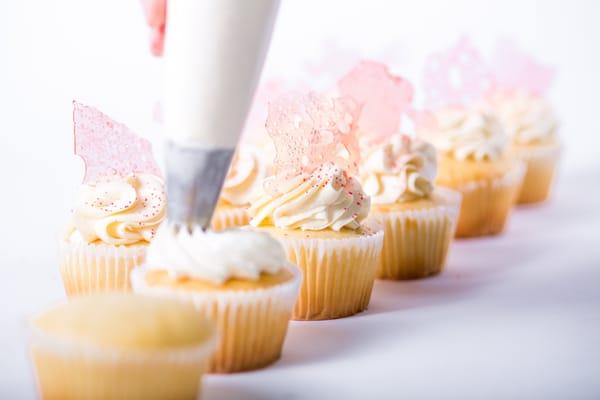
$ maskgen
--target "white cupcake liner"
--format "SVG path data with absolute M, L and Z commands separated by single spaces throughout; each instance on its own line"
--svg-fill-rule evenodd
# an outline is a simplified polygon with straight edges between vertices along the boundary
M 444 188 L 436 188 L 432 194 L 433 206 L 426 208 L 373 212 L 370 217 L 379 221 L 384 228 L 384 243 L 377 273 L 377 277 L 383 279 L 412 279 L 424 277 L 439 273 L 444 266 L 448 250 L 456 229 L 462 196 L 459 192 Z
M 523 161 L 515 160 L 512 166 L 500 177 L 490 180 L 480 180 L 472 181 L 462 185 L 455 185 L 447 186 L 462 193 L 462 200 L 460 213 L 456 230 L 456 238 L 473 237 L 498 234 L 503 231 L 508 220 L 512 209 L 516 203 L 526 170 L 526 165 Z
M 136 269 L 132 274 L 132 284 L 135 292 L 174 298 L 186 302 L 191 302 L 206 317 L 216 322 L 219 339 L 217 349 L 209 363 L 208 370 L 212 372 L 234 372 L 260 368 L 277 360 L 280 356 L 290 317 L 302 278 L 300 270 L 289 263 L 286 268 L 293 274 L 293 279 L 274 286 L 249 290 L 231 290 L 199 291 L 147 285 L 145 278 L 146 268 Z
M 59 262 L 61 274 L 66 293 L 70 296 L 105 291 L 131 291 L 130 276 L 131 271 L 145 262 L 146 252 L 148 245 L 143 243 L 126 246 L 122 245 L 118 246 L 101 243 L 72 243 L 60 239 L 59 248 Z
M 30 326 L 30 352 L 35 369 L 40 398 L 80 399 L 84 398 L 139 399 L 170 399 L 174 396 L 185 395 L 191 397 L 198 396 L 201 388 L 201 377 L 206 367 L 207 360 L 215 348 L 216 338 L 215 334 L 198 346 L 158 350 L 123 350 L 103 348 L 92 344 L 76 343 Z
M 326 239 L 316 238 L 304 238 L 273 235 L 281 242 L 288 254 L 288 259 L 302 270 L 304 278 L 292 318 L 296 320 L 315 320 L 341 318 L 355 314 L 366 309 L 369 302 L 375 277 L 375 273 L 383 242 L 383 231 L 378 223 L 371 221 L 366 224 L 374 232 L 368 235 Z
M 544 201 L 550 194 L 556 171 L 562 152 L 562 146 L 558 143 L 554 145 L 542 145 L 533 147 L 521 148 L 515 148 L 513 152 L 517 158 L 525 162 L 527 166 L 527 168 L 518 200 L 519 204 L 535 203 Z
M 243 207 L 234 208 L 224 207 L 217 207 L 213 216 L 211 223 L 211 228 L 215 231 L 219 231 L 231 228 L 244 226 L 248 225 L 250 218 L 247 212 L 247 209 Z

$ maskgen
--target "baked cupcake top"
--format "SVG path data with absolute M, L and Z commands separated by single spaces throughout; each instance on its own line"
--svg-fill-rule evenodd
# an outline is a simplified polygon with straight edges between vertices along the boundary
M 436 154 L 435 148 L 427 142 L 404 135 L 393 135 L 381 142 L 370 144 L 364 144 L 360 176 L 365 191 L 371 198 L 373 204 L 391 204 L 401 202 L 408 202 L 428 197 L 434 189 L 433 183 L 435 179 L 437 169 Z
M 220 232 L 204 231 L 199 228 L 191 232 L 184 229 L 177 231 L 165 224 L 159 231 L 148 250 L 146 264 L 146 268 L 150 270 L 166 270 L 174 278 L 192 278 L 208 282 L 216 285 L 220 285 L 231 279 L 239 279 L 253 281 L 258 280 L 263 273 L 270 274 L 275 274 L 286 268 L 287 262 L 284 250 L 280 243 L 266 233 L 247 230 L 233 229 Z
M 492 161 L 500 159 L 504 156 L 508 149 L 510 142 L 500 121 L 491 113 L 480 107 L 452 107 L 444 108 L 434 113 L 431 123 L 425 128 L 419 129 L 419 135 L 434 144 L 441 153 L 454 159 L 461 160 Z
M 34 334 L 40 334 L 55 340 L 78 345 L 89 345 L 96 348 L 114 350 L 160 350 L 195 347 L 213 339 L 214 327 L 192 306 L 173 300 L 130 294 L 104 293 L 78 297 L 51 309 L 33 318 L 31 322 Z
M 238 149 L 235 154 L 224 183 L 220 198 L 222 204 L 239 207 L 245 207 L 249 206 L 251 200 L 256 196 L 259 191 L 266 173 L 266 163 L 264 159 L 260 157 L 259 149 L 253 145 L 243 144 Z
M 324 230 L 358 229 L 362 220 L 367 216 L 371 200 L 364 192 L 359 181 L 354 176 L 359 161 L 357 140 L 355 135 L 358 107 L 352 100 L 341 98 L 333 98 L 312 92 L 304 95 L 290 94 L 282 97 L 270 104 L 266 127 L 275 144 L 276 156 L 272 174 L 265 179 L 261 196 L 252 202 L 249 212 L 252 218 L 251 225 L 257 226 L 266 225 L 283 229 Z
M 83 184 L 80 188 L 75 206 L 72 213 L 71 223 L 67 233 L 67 240 L 74 242 L 83 242 L 90 243 L 98 241 L 113 245 L 128 245 L 140 242 L 150 242 L 166 215 L 166 195 L 162 179 L 150 174 L 131 174 L 123 177 L 115 176 L 101 178 L 94 182 Z
M 153 157 L 150 143 L 119 123 L 94 108 L 74 102 L 73 121 L 74 119 L 75 153 L 83 159 L 85 164 L 85 174 L 84 181 L 79 191 L 66 234 L 66 241 L 89 243 L 99 242 L 111 245 L 127 245 L 150 242 L 161 222 L 165 219 L 166 209 L 166 195 L 158 166 Z

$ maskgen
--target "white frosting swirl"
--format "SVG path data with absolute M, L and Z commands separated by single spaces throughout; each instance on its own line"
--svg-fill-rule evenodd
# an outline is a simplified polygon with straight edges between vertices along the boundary
M 338 231 L 343 228 L 358 229 L 362 220 L 367 216 L 370 206 L 370 198 L 365 195 L 359 182 L 333 163 L 325 163 L 309 175 L 299 175 L 285 183 L 285 187 L 278 187 L 278 192 L 274 194 L 265 193 L 252 204 L 248 213 L 253 217 L 250 224 L 255 226 L 264 225 L 272 225 L 279 228 L 288 229 L 315 230 L 331 229 Z
M 417 139 L 413 139 L 404 135 L 394 135 L 389 137 L 383 142 L 373 144 L 361 143 L 365 154 L 360 168 L 361 174 L 361 180 L 364 190 L 371 198 L 372 204 L 391 204 L 410 201 L 426 197 L 433 191 L 433 182 L 435 178 L 437 169 L 436 154 L 435 148 L 427 142 Z
M 238 149 L 233 160 L 227 176 L 225 180 L 221 194 L 221 200 L 226 204 L 237 206 L 248 206 L 261 187 L 262 180 L 264 179 L 266 167 L 264 162 L 260 158 L 258 150 L 250 146 L 243 146 Z
M 498 119 L 491 113 L 485 111 L 481 108 L 474 107 L 469 109 L 457 108 L 447 108 L 439 111 L 434 115 L 435 127 L 420 134 L 435 145 L 442 152 L 459 160 L 471 159 L 478 160 L 496 160 L 502 157 L 509 147 L 509 139 Z
M 258 280 L 262 272 L 273 274 L 277 273 L 287 264 L 285 251 L 279 242 L 266 233 L 247 230 L 233 229 L 220 232 L 203 231 L 199 228 L 190 233 L 183 228 L 177 232 L 168 226 L 163 226 L 159 230 L 148 250 L 146 264 L 147 268 L 165 270 L 177 277 L 184 276 L 210 282 L 216 284 L 221 284 L 230 279 L 235 278 L 250 280 Z
M 72 214 L 72 220 L 67 239 L 71 241 L 81 241 L 89 243 L 99 240 L 107 244 L 118 245 L 126 245 L 144 241 L 149 242 L 153 237 L 158 227 L 165 217 L 166 211 L 166 195 L 162 180 L 154 175 L 146 174 L 133 174 L 125 177 L 115 176 L 107 177 L 94 183 L 83 185 L 80 189 L 77 201 Z
M 555 139 L 557 134 L 558 122 L 553 109 L 543 98 L 522 92 L 517 92 L 510 95 L 500 95 L 492 99 L 491 104 L 504 127 L 507 133 L 512 139 L 514 143 L 519 144 L 547 143 Z

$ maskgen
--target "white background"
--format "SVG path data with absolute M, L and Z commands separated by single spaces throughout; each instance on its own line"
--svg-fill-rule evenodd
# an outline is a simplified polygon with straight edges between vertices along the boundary
M 417 82 L 424 55 L 451 44 L 464 32 L 486 53 L 498 36 L 512 37 L 540 60 L 555 66 L 559 74 L 550 95 L 562 121 L 561 131 L 566 150 L 556 197 L 546 206 L 518 210 L 507 233 L 502 238 L 456 242 L 445 274 L 437 278 L 409 283 L 378 283 L 369 312 L 346 320 L 317 323 L 292 323 L 283 361 L 264 371 L 227 377 L 211 377 L 207 385 L 208 398 L 433 398 L 599 398 L 600 269 L 600 183 L 598 94 L 600 90 L 600 3 L 595 1 L 480 1 L 476 0 L 364 1 L 284 1 L 266 67 L 266 74 L 294 80 L 307 76 L 314 66 L 328 70 L 314 84 L 324 85 L 362 56 L 389 62 L 395 71 Z M 71 99 L 76 99 L 97 107 L 158 143 L 159 129 L 152 119 L 153 110 L 160 97 L 160 60 L 148 55 L 146 30 L 139 2 L 133 0 L 21 1 L 0 0 L 0 151 L 3 219 L 0 228 L 0 314 L 2 322 L 0 333 L 0 393 L 2 398 L 28 398 L 34 395 L 23 337 L 25 316 L 65 297 L 57 274 L 55 237 L 67 219 L 74 192 L 82 176 L 82 163 L 72 155 Z

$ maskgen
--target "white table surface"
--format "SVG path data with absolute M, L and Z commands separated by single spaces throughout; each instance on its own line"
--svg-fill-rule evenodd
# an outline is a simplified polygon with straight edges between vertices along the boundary
M 496 398 L 557 399 L 600 398 L 600 172 L 564 176 L 552 201 L 542 206 L 517 209 L 506 233 L 499 237 L 454 242 L 446 271 L 438 277 L 412 282 L 376 282 L 369 311 L 350 318 L 319 322 L 292 322 L 282 359 L 273 366 L 259 371 L 228 376 L 211 376 L 206 379 L 205 393 L 206 399 L 275 399 Z M 52 252 L 31 257 L 10 251 L 3 255 L 5 277 L 0 282 L 2 326 L 0 340 L 2 345 L 0 399 L 34 398 L 35 391 L 26 351 L 23 326 L 26 316 L 64 297 L 58 273 L 52 266 L 50 274 L 35 274 L 41 262 L 47 267 L 56 263 Z M 27 265 L 28 260 L 35 260 L 36 265 Z

